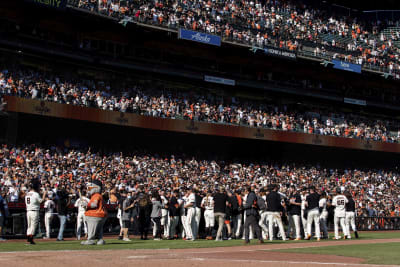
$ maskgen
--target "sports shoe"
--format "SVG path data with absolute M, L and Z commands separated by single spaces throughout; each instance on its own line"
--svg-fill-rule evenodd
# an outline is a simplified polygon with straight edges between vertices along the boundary
M 128 242 L 130 242 L 132 240 L 128 238 L 124 238 L 121 240 Z
M 157 241 L 161 241 L 161 239 L 159 238 L 155 238 L 152 240 Z
M 95 244 L 100 245 L 105 245 L 105 241 L 102 239 L 98 240 L 99 241 Z
M 297 241 L 300 241 L 302 239 L 300 238 L 297 238 L 293 240 Z
M 317 238 L 317 241 L 320 241 L 320 238 Z
M 306 235 L 308 236 L 304 239 L 306 240 L 310 240 L 311 239 L 311 235 Z
M 87 241 L 83 241 L 82 240 L 81 245 L 94 245 L 97 243 L 93 240 L 85 240 Z

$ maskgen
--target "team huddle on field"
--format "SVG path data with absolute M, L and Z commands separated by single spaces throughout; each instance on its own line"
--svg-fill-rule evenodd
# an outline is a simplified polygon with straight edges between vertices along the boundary
M 350 227 L 355 233 L 355 237 L 358 237 L 355 223 L 356 205 L 350 192 L 344 191 L 341 187 L 336 188 L 336 195 L 332 196 L 312 186 L 299 190 L 293 186 L 284 193 L 279 192 L 279 185 L 271 184 L 265 187 L 250 186 L 232 191 L 223 186 L 216 185 L 212 188 L 202 190 L 195 187 L 182 188 L 169 191 L 160 190 L 146 191 L 141 187 L 135 192 L 129 192 L 122 189 L 118 195 L 118 217 L 121 229 L 119 239 L 129 242 L 129 230 L 132 223 L 137 223 L 141 239 L 146 240 L 151 227 L 154 240 L 183 238 L 188 241 L 193 241 L 199 238 L 218 241 L 243 238 L 245 243 L 249 243 L 251 239 L 257 238 L 261 242 L 265 240 L 296 240 L 316 238 L 318 240 L 328 238 L 328 220 L 329 210 L 333 210 L 334 224 L 334 239 L 340 239 L 339 228 L 343 231 L 343 238 L 351 238 Z M 63 198 L 62 192 L 43 192 L 43 197 L 39 195 L 38 185 L 32 185 L 30 190 L 25 197 L 28 224 L 27 235 L 29 244 L 34 244 L 33 239 L 39 220 L 39 211 L 44 201 L 45 216 L 46 238 L 50 238 L 50 220 L 56 205 L 60 221 L 60 228 L 57 240 L 62 241 L 65 224 L 66 207 L 71 204 L 67 197 Z M 89 239 L 81 244 L 95 244 L 94 239 L 98 238 L 97 244 L 104 244 L 102 228 L 107 217 L 107 212 L 100 193 L 96 191 L 95 206 L 92 200 L 94 195 L 88 190 L 84 189 L 74 204 L 78 211 L 76 226 L 76 236 L 79 241 L 83 230 Z M 283 221 L 287 222 L 287 228 L 284 227 Z M 102 182 L 97 181 L 100 188 Z M 60 204 L 64 200 L 64 205 Z

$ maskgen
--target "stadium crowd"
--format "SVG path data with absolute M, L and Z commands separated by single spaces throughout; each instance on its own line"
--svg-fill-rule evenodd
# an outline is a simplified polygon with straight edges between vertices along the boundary
M 400 32 L 396 30 L 391 30 L 390 34 L 384 34 L 383 30 L 390 26 L 399 26 L 397 21 L 377 21 L 365 20 L 355 17 L 344 16 L 340 14 L 331 14 L 322 7 L 309 6 L 297 1 L 277 1 L 273 0 L 259 1 L 236 1 L 232 0 L 216 1 L 171 1 L 159 0 L 155 1 L 121 0 L 98 1 L 80 0 L 70 0 L 71 4 L 81 8 L 128 21 L 133 20 L 148 24 L 172 28 L 183 28 L 222 36 L 224 39 L 256 46 L 271 46 L 283 48 L 295 51 L 304 51 L 305 47 L 312 48 L 314 56 L 340 59 L 369 67 L 373 66 L 386 69 L 386 72 L 399 74 L 400 70 L 399 57 L 400 49 L 396 43 L 400 37 Z
M 382 170 L 350 170 L 328 169 L 312 166 L 301 166 L 294 164 L 274 164 L 267 162 L 257 162 L 251 163 L 218 161 L 210 159 L 199 159 L 176 155 L 162 156 L 141 151 L 133 151 L 129 156 L 118 153 L 103 154 L 89 150 L 76 150 L 52 146 L 47 148 L 34 145 L 26 145 L 14 147 L 2 145 L 0 149 L 0 181 L 1 195 L 10 203 L 23 202 L 32 178 L 40 177 L 43 192 L 47 192 L 47 200 L 56 200 L 55 195 L 65 196 L 65 200 L 60 216 L 66 216 L 66 205 L 78 203 L 78 199 L 84 195 L 86 183 L 96 179 L 103 183 L 104 197 L 108 204 L 122 204 L 121 195 L 131 201 L 128 206 L 132 209 L 135 205 L 139 205 L 139 199 L 155 192 L 160 193 L 163 198 L 173 196 L 179 200 L 190 190 L 203 197 L 210 194 L 226 192 L 229 197 L 237 195 L 244 197 L 244 188 L 252 187 L 251 191 L 261 195 L 271 185 L 277 185 L 283 202 L 288 200 L 293 193 L 304 195 L 312 187 L 316 187 L 321 195 L 327 194 L 329 201 L 337 189 L 353 197 L 356 204 L 357 216 L 399 216 L 400 208 L 398 203 L 400 198 L 399 173 Z M 240 235 L 237 225 L 237 219 L 232 218 L 243 212 L 239 207 L 243 204 L 240 200 L 233 212 L 231 205 L 223 206 L 225 219 L 233 221 L 233 229 L 228 228 L 229 233 Z M 150 223 L 151 208 L 142 218 L 148 218 Z M 201 199 L 197 199 L 197 208 L 201 207 Z M 141 236 L 145 238 L 145 231 L 143 227 Z M 138 197 L 137 203 L 132 202 Z M 57 212 L 52 207 L 51 212 Z M 148 224 L 143 220 L 142 225 Z M 64 194 L 59 194 L 60 189 Z M 303 204 L 302 209 L 306 208 Z
M 149 116 L 154 116 L 173 119 L 184 119 L 258 127 L 287 131 L 294 131 L 350 138 L 354 138 L 387 142 L 400 142 L 400 130 L 395 121 L 390 121 L 383 119 L 374 119 L 355 114 L 341 113 L 333 110 L 318 108 L 312 109 L 306 106 L 302 107 L 303 111 L 283 105 L 279 106 L 273 103 L 266 103 L 262 101 L 234 98 L 229 101 L 218 96 L 210 94 L 179 91 L 173 88 L 168 88 L 164 85 L 156 85 L 154 81 L 139 85 L 135 84 L 129 85 L 122 89 L 114 88 L 100 81 L 64 79 L 57 75 L 24 68 L 13 70 L 4 69 L 0 74 L 0 95 L 14 95 L 22 97 L 97 108 L 125 112 L 131 112 Z

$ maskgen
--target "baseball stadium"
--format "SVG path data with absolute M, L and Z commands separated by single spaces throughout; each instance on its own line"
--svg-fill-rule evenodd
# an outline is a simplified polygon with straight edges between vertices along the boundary
M 400 2 L 395 0 L 324 0 L 1 0 L 0 6 L 0 266 L 117 266 L 201 266 L 354 267 L 400 266 L 400 105 Z

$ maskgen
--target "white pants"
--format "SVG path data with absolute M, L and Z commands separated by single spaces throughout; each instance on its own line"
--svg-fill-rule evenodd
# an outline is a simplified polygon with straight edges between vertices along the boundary
M 204 215 L 205 222 L 205 226 L 206 228 L 213 227 L 214 227 L 215 223 L 215 219 L 214 212 L 213 210 L 205 210 Z
M 34 236 L 35 234 L 35 232 L 39 222 L 39 211 L 27 211 L 27 233 L 28 237 L 30 235 Z
M 355 221 L 355 212 L 346 212 L 345 222 L 346 224 L 347 232 L 347 236 L 350 237 L 351 237 L 350 227 L 351 225 L 352 231 L 356 232 L 357 231 Z
M 196 212 L 195 208 L 188 208 L 186 219 L 186 226 L 187 224 L 186 230 L 187 238 L 193 239 L 197 238 L 193 235 L 195 228 L 195 218 Z
M 280 234 L 282 238 L 282 240 L 286 240 L 286 236 L 283 225 L 281 217 L 280 212 L 268 212 L 267 218 L 268 218 L 269 237 L 269 238 L 272 242 L 274 236 L 273 233 L 273 226 L 276 222 L 279 228 Z
M 261 227 L 263 238 L 267 239 L 269 230 L 267 224 L 267 212 L 265 211 L 260 211 L 260 215 L 259 226 Z
M 50 238 L 51 228 L 51 223 L 53 216 L 53 214 L 49 212 L 47 213 L 45 213 L 45 221 L 46 237 L 49 238 Z
M 292 230 L 293 232 L 293 225 L 295 229 L 296 238 L 301 238 L 301 230 L 300 219 L 300 215 L 289 215 L 289 221 L 288 236 Z
M 183 215 L 181 217 L 181 222 L 183 227 L 182 232 L 182 238 L 183 238 L 188 236 L 187 232 L 188 234 L 187 225 L 187 216 Z
M 345 217 L 337 217 L 335 214 L 334 219 L 334 226 L 335 238 L 338 239 L 340 238 L 339 233 L 339 222 L 341 227 L 341 228 L 345 236 L 349 236 L 347 234 L 347 230 L 345 221 Z
M 304 210 L 301 210 L 301 220 L 303 227 L 304 232 L 304 236 L 306 237 L 308 236 L 307 229 L 307 220 L 304 216 Z
M 165 237 L 169 237 L 169 220 L 168 211 L 166 215 L 161 217 L 161 225 L 163 226 L 164 230 L 163 236 Z
M 77 220 L 77 224 L 76 233 L 80 238 L 82 231 L 82 224 L 83 226 L 85 235 L 86 233 L 87 235 L 87 227 L 86 223 L 85 214 L 83 213 L 78 213 Z
M 195 238 L 197 238 L 199 230 L 200 221 L 201 217 L 201 208 L 197 207 L 195 209 L 196 214 L 195 215 L 194 221 L 195 219 L 194 230 L 193 234 Z
M 308 212 L 307 221 L 307 231 L 308 235 L 311 235 L 312 231 L 312 224 L 314 221 L 315 229 L 315 236 L 318 238 L 320 238 L 320 227 L 319 216 L 320 218 L 319 210 L 317 209 L 313 209 Z

